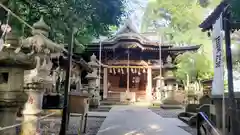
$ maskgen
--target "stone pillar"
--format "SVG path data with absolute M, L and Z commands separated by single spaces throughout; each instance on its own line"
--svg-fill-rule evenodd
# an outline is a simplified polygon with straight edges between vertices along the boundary
M 157 100 L 161 100 L 162 93 L 161 93 L 163 89 L 163 85 L 162 81 L 163 83 L 162 76 L 158 75 L 160 76 L 155 77 L 154 79 L 156 82 L 156 94 Z
M 76 85 L 76 87 L 77 91 L 81 91 L 82 87 L 81 78 L 81 70 L 78 75 L 79 79 Z
M 86 78 L 88 81 L 88 91 L 91 96 L 90 101 L 90 107 L 95 108 L 99 106 L 100 104 L 100 92 L 98 87 L 97 89 L 97 79 L 99 79 L 98 74 L 97 75 L 99 66 L 97 62 L 96 56 L 94 54 L 91 56 L 91 60 L 92 61 L 88 62 L 89 66 L 93 69 L 93 72 L 92 73 L 88 73 L 86 77 Z
M 36 120 L 41 116 L 42 108 L 42 103 L 44 91 L 44 84 L 30 83 L 26 84 L 25 85 L 25 91 L 27 92 L 28 96 L 28 100 L 25 104 L 24 109 L 22 113 L 24 116 L 23 121 L 28 123 L 24 124 L 23 123 L 22 130 L 22 134 L 25 135 L 35 135 L 36 133 L 40 128 L 40 121 Z M 27 122 L 30 121 L 32 122 Z
M 41 18 L 40 21 L 36 22 L 33 26 L 34 30 L 32 32 L 33 36 L 23 40 L 23 46 L 29 46 L 32 48 L 34 48 L 33 52 L 36 62 L 36 67 L 32 70 L 25 71 L 24 78 L 25 90 L 28 94 L 28 102 L 25 104 L 23 112 L 23 122 L 26 124 L 23 124 L 21 129 L 22 135 L 35 135 L 39 130 L 40 126 L 40 122 L 38 119 L 41 115 L 42 109 L 42 105 L 43 95 L 46 90 L 50 90 L 52 89 L 55 82 L 54 82 L 53 78 L 50 74 L 52 68 L 51 53 L 58 53 L 62 50 L 56 46 L 60 46 L 54 43 L 50 40 L 45 37 L 47 37 L 50 30 L 49 26 L 44 22 L 43 18 Z M 28 121 L 31 120 L 31 122 Z
M 151 97 L 152 92 L 151 94 L 152 90 L 152 70 L 150 66 L 147 71 L 147 85 L 146 94 L 146 98 L 147 100 L 151 100 L 151 99 L 152 95 Z
M 29 69 L 33 69 L 34 67 L 34 61 L 33 57 L 29 56 L 21 51 L 21 48 L 19 44 L 18 39 L 14 34 L 14 32 L 11 32 L 6 35 L 5 39 L 5 43 L 11 45 L 7 48 L 3 47 L 2 51 L 0 51 L 0 127 L 4 127 L 9 126 L 16 124 L 16 116 L 18 109 L 22 107 L 27 100 L 27 96 L 24 92 L 23 90 L 24 70 Z M 0 131 L 0 135 L 15 135 L 16 133 L 16 128 L 11 128 L 6 130 Z
M 103 85 L 103 99 L 106 99 L 108 94 L 108 69 L 106 68 L 104 68 L 104 72 L 103 83 L 104 87 Z
M 173 84 L 172 83 L 168 83 L 167 86 L 168 94 L 167 98 L 172 99 L 170 100 L 174 100 L 174 97 L 175 93 L 173 88 Z

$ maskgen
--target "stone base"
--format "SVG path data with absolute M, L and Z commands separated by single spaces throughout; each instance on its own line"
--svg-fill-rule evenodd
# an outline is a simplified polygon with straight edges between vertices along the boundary
M 100 105 L 100 100 L 96 99 L 90 99 L 89 102 L 90 102 L 89 105 L 90 108 L 98 108 Z
M 170 98 L 167 98 L 161 102 L 166 105 L 180 105 L 182 104 L 178 101 L 174 99 Z
M 165 109 L 182 109 L 184 107 L 181 105 L 167 105 L 164 104 L 160 105 L 160 108 Z
M 182 109 L 183 108 L 182 104 L 174 99 L 166 98 L 168 99 L 166 99 L 161 103 L 164 103 L 160 105 L 161 108 L 166 109 Z

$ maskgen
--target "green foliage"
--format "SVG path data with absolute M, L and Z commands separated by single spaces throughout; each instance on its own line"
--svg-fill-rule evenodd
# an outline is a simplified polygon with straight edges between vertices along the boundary
M 148 31 L 148 27 L 152 27 L 152 22 L 159 22 L 165 20 L 169 22 L 168 26 L 161 29 L 160 33 L 168 38 L 169 41 L 180 43 L 195 44 L 203 44 L 207 43 L 209 45 L 210 42 L 208 42 L 209 38 L 207 37 L 205 33 L 202 33 L 198 26 L 204 19 L 204 17 L 207 13 L 208 12 L 207 8 L 204 8 L 199 5 L 200 2 L 198 2 L 190 0 L 183 0 L 179 1 L 171 0 L 165 1 L 167 0 L 158 0 L 154 1 L 150 1 L 146 9 L 146 10 L 143 21 L 142 30 L 143 32 Z M 216 5 L 221 1 L 219 0 L 214 0 L 209 4 L 209 7 L 213 7 L 211 6 Z M 158 29 L 157 27 L 156 30 Z
M 78 29 L 76 34 L 76 38 L 81 44 L 85 44 L 91 41 L 94 37 L 98 37 L 100 35 L 108 35 L 110 31 L 110 26 L 115 26 L 119 24 L 119 19 L 124 13 L 124 0 L 10 0 L 8 3 L 8 7 L 14 12 L 22 18 L 28 23 L 31 24 L 35 23 L 42 15 L 49 26 L 50 25 L 51 29 L 50 38 L 57 42 L 66 43 L 68 42 L 68 38 L 71 32 L 71 28 L 74 27 Z M 16 28 L 17 28 L 19 32 L 24 32 L 26 37 L 30 34 L 30 30 L 22 25 L 20 22 L 13 19 L 11 25 Z
M 207 79 L 212 78 L 213 74 L 213 70 L 212 61 L 211 61 L 207 59 L 202 59 L 204 58 L 206 54 L 204 52 L 200 52 L 200 51 L 196 53 L 188 52 L 178 56 L 175 61 L 177 64 L 177 70 L 175 74 L 177 78 L 181 81 L 187 80 L 187 74 L 189 77 L 189 81 L 192 82 Z
M 142 30 L 144 32 L 149 30 L 149 28 L 154 27 L 156 31 L 162 35 L 168 41 L 173 43 L 193 45 L 202 44 L 202 49 L 200 53 L 186 53 L 177 57 L 178 69 L 175 73 L 179 80 L 186 81 L 188 74 L 191 81 L 203 79 L 207 79 L 211 78 L 213 74 L 212 49 L 212 40 L 208 37 L 206 33 L 201 32 L 198 26 L 204 19 L 204 18 L 208 13 L 210 9 L 214 9 L 216 5 L 220 3 L 220 0 L 212 0 L 211 2 L 206 0 L 192 1 L 194 0 L 183 0 L 179 1 L 173 0 L 156 0 L 154 1 L 149 1 L 144 17 L 143 21 Z M 165 26 L 152 25 L 157 22 L 167 22 Z
M 233 16 L 233 19 L 236 21 L 240 21 L 240 8 L 239 10 L 240 1 L 238 0 L 231 0 L 230 3 L 231 7 L 230 5 Z

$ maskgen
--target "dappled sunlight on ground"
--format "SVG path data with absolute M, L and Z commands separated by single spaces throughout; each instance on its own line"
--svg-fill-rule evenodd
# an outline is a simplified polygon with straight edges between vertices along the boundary
M 154 113 L 146 107 L 138 106 L 130 105 L 132 106 L 117 106 L 112 108 L 104 122 L 101 127 L 97 135 L 161 135 L 159 134 L 166 135 L 176 135 L 174 134 L 183 135 L 190 135 L 190 134 L 179 127 L 181 121 L 177 122 L 178 118 L 173 118 L 170 120 L 162 117 Z M 113 125 L 118 125 L 116 126 L 111 126 Z
M 105 131 L 114 129 L 119 127 L 119 125 L 114 125 L 116 126 L 111 126 L 104 129 L 101 129 L 97 132 L 101 133 L 99 132 L 105 132 Z
M 152 129 L 156 129 L 154 130 L 159 129 L 161 128 L 157 125 L 150 125 L 148 126 Z

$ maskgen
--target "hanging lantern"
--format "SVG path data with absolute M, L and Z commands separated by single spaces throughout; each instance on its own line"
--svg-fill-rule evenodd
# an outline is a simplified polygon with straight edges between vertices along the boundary
M 112 75 L 112 68 L 110 68 L 109 71 Z
M 120 67 L 119 69 L 118 67 L 118 73 L 122 72 L 121 71 Z
M 143 70 L 143 73 L 146 73 L 145 67 Z
M 115 68 L 113 68 L 113 72 L 115 76 L 116 73 Z
M 134 73 L 134 69 L 132 68 L 131 67 L 131 72 Z
M 137 70 L 136 67 L 134 73 L 137 73 Z
M 124 71 L 122 67 L 121 69 L 121 73 L 124 74 Z
M 140 69 L 139 68 L 138 75 L 141 75 Z

